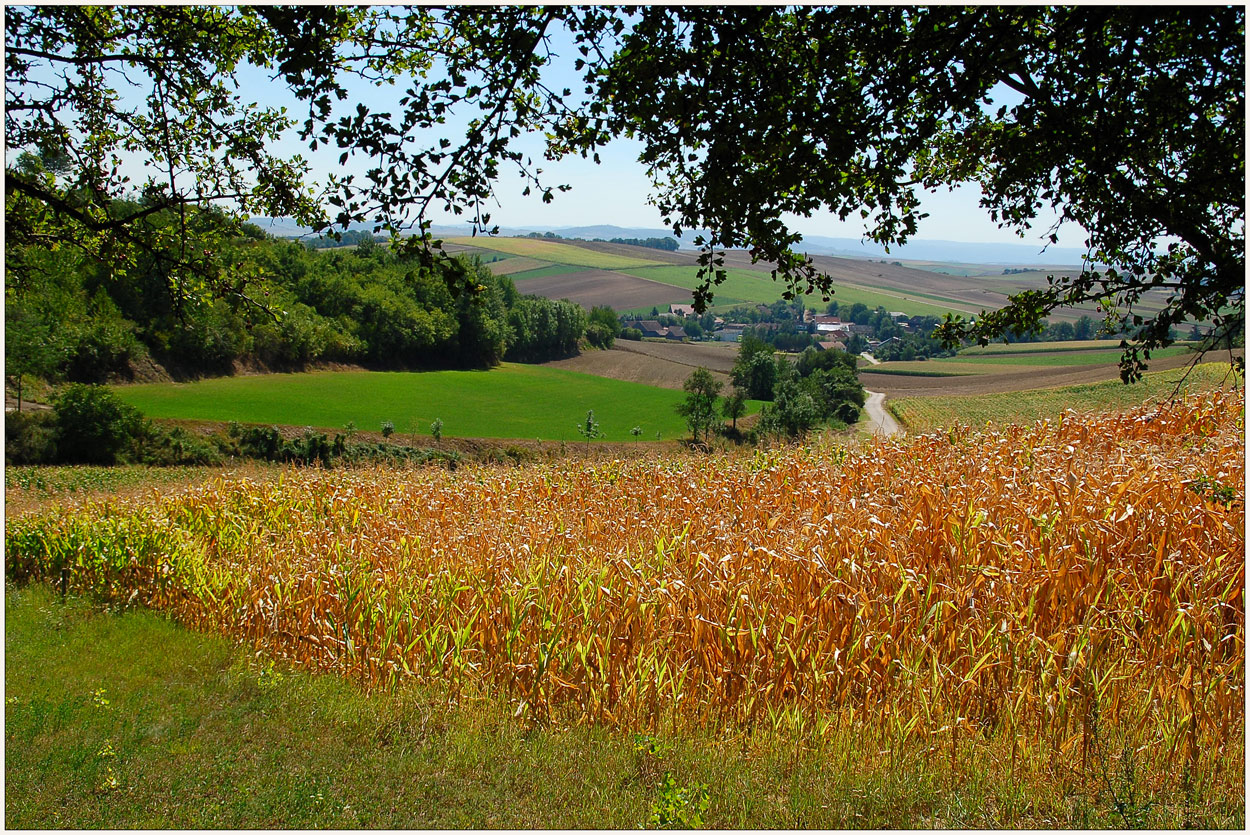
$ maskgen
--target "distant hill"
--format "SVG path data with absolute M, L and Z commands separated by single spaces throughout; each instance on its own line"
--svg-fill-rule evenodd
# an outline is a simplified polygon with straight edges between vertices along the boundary
M 893 247 L 889 253 L 880 245 L 852 238 L 805 236 L 799 248 L 811 255 L 827 255 L 856 258 L 952 262 L 1000 266 L 1080 266 L 1084 251 L 1076 248 L 1051 247 L 1042 252 L 1040 245 L 1020 244 L 973 243 L 938 240 L 913 240 L 901 247 Z M 566 238 L 590 239 L 673 237 L 671 229 L 622 227 L 611 225 L 591 225 L 571 227 L 501 227 L 500 235 L 506 237 L 523 237 L 533 232 L 552 232 Z M 289 219 L 258 217 L 252 221 L 270 234 L 279 237 L 298 237 L 311 234 L 310 230 L 298 226 Z M 470 235 L 469 226 L 437 225 L 430 230 L 437 236 L 457 237 Z M 693 250 L 692 242 L 700 230 L 688 230 L 678 240 L 683 250 Z M 372 229 L 372 223 L 352 224 L 351 229 Z

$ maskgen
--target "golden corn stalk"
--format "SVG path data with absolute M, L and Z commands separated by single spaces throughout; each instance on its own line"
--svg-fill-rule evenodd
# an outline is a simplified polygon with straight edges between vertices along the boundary
M 437 682 L 453 697 L 467 688 L 512 699 L 517 715 L 643 728 L 662 722 L 742 726 L 807 716 L 823 729 L 852 728 L 930 744 L 953 757 L 965 739 L 997 735 L 1025 748 L 1080 754 L 1099 726 L 1126 729 L 1161 763 L 1223 756 L 1244 729 L 1244 392 L 1236 389 L 1128 411 L 975 431 L 964 428 L 907 439 L 879 439 L 851 449 L 833 445 L 611 463 L 411 470 L 287 471 L 275 484 L 223 479 L 183 495 L 93 505 L 80 512 L 25 518 L 7 524 L 6 570 L 11 579 L 45 578 L 169 611 L 188 626 L 232 635 L 308 668 L 338 672 L 373 687 L 410 679 Z

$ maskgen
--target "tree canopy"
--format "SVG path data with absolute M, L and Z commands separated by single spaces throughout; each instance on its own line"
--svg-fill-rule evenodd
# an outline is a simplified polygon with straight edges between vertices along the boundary
M 1244 10 L 1238 7 L 591 7 L 47 7 L 6 9 L 6 264 L 17 283 L 30 267 L 24 249 L 71 246 L 120 271 L 142 256 L 157 261 L 174 296 L 207 292 L 249 302 L 247 273 L 220 258 L 216 241 L 237 233 L 245 215 L 287 216 L 320 232 L 366 220 L 429 264 L 439 263 L 454 290 L 478 287 L 426 232 L 436 211 L 465 216 L 478 232 L 492 229 L 488 208 L 505 168 L 514 168 L 547 201 L 567 186 L 550 184 L 515 140 L 534 131 L 546 136 L 548 156 L 591 155 L 617 135 L 635 137 L 655 186 L 654 201 L 673 230 L 706 229 L 695 307 L 703 310 L 723 276 L 722 252 L 740 246 L 774 267 L 788 294 L 831 291 L 831 279 L 814 268 L 784 216 L 828 212 L 862 219 L 868 239 L 898 245 L 916 233 L 922 190 L 972 182 L 995 221 L 1025 235 L 1048 208 L 1087 231 L 1085 270 L 969 321 L 951 317 L 940 330 L 945 339 L 983 339 L 1030 331 L 1055 306 L 1096 301 L 1133 337 L 1123 365 L 1127 380 L 1180 321 L 1209 321 L 1225 336 L 1244 329 Z M 305 158 L 278 154 L 278 140 L 294 135 L 310 149 L 341 148 L 341 160 L 368 159 L 365 174 L 338 173 L 314 184 Z M 254 104 L 245 74 L 257 68 L 292 91 L 298 112 Z M 353 99 L 354 83 L 396 87 L 393 105 L 381 110 Z M 552 66 L 570 60 L 582 83 L 577 91 L 549 86 Z M 128 156 L 147 163 L 142 183 L 126 178 Z M 553 35 L 562 28 L 575 54 L 559 56 Z M 1147 290 L 1165 293 L 1162 308 L 1139 305 Z

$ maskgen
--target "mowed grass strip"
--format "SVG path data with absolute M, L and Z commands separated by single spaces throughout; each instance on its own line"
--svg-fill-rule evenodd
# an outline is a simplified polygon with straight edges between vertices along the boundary
M 447 239 L 451 243 L 473 246 L 541 260 L 553 263 L 605 269 L 620 269 L 653 265 L 661 262 L 600 252 L 572 245 L 547 240 L 523 238 L 462 237 Z
M 982 426 L 991 422 L 1000 425 L 1056 417 L 1068 408 L 1083 413 L 1131 407 L 1152 400 L 1169 398 L 1185 374 L 1183 369 L 1149 372 L 1137 383 L 1126 385 L 1118 379 L 1089 384 L 991 394 L 938 397 L 904 397 L 888 401 L 888 407 L 910 432 L 927 432 L 957 425 Z M 1233 372 L 1228 363 L 1205 363 L 1194 368 L 1180 389 L 1180 395 L 1232 385 L 1244 385 L 1244 380 Z
M 383 421 L 393 421 L 397 432 L 428 435 L 431 422 L 440 418 L 447 437 L 505 438 L 580 441 L 577 427 L 585 422 L 587 409 L 594 411 L 605 441 L 631 441 L 631 427 L 641 426 L 643 440 L 682 438 L 687 430 L 674 408 L 685 396 L 680 392 L 540 366 L 507 363 L 488 371 L 381 372 L 323 372 L 219 378 L 187 383 L 148 384 L 117 387 L 119 396 L 150 417 L 338 428 L 352 422 L 361 430 L 377 431 Z
M 718 310 L 724 303 L 725 298 L 729 297 L 751 303 L 770 304 L 780 299 L 785 287 L 780 281 L 774 281 L 768 273 L 749 270 L 728 269 L 726 280 L 713 288 Z M 949 307 L 921 302 L 895 295 L 837 283 L 832 299 L 847 307 L 860 302 L 873 309 L 879 306 L 911 315 L 942 315 L 954 309 Z M 697 267 L 661 266 L 660 267 L 630 268 L 624 271 L 631 275 L 669 284 L 689 290 L 696 288 L 700 282 Z M 823 307 L 820 297 L 815 294 L 803 298 L 813 307 Z

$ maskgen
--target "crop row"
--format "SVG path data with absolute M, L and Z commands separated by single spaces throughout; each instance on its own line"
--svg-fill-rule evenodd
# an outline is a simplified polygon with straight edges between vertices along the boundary
M 870 727 L 902 742 L 929 739 L 952 755 L 972 735 L 992 735 L 1066 752 L 1086 751 L 1102 726 L 1126 729 L 1150 744 L 1143 755 L 1186 764 L 1223 755 L 1244 729 L 1244 395 L 1238 390 L 1097 418 L 1070 414 L 1034 425 L 875 440 L 851 449 L 831 445 L 590 465 L 426 470 L 289 471 L 279 482 L 219 481 L 178 496 L 94 505 L 82 511 L 9 521 L 5 565 L 12 579 L 42 578 L 167 610 L 192 627 L 225 632 L 311 668 L 339 672 L 372 687 L 413 679 L 504 694 L 522 715 L 646 729 L 660 722 L 754 724 L 790 710 L 828 727 Z

